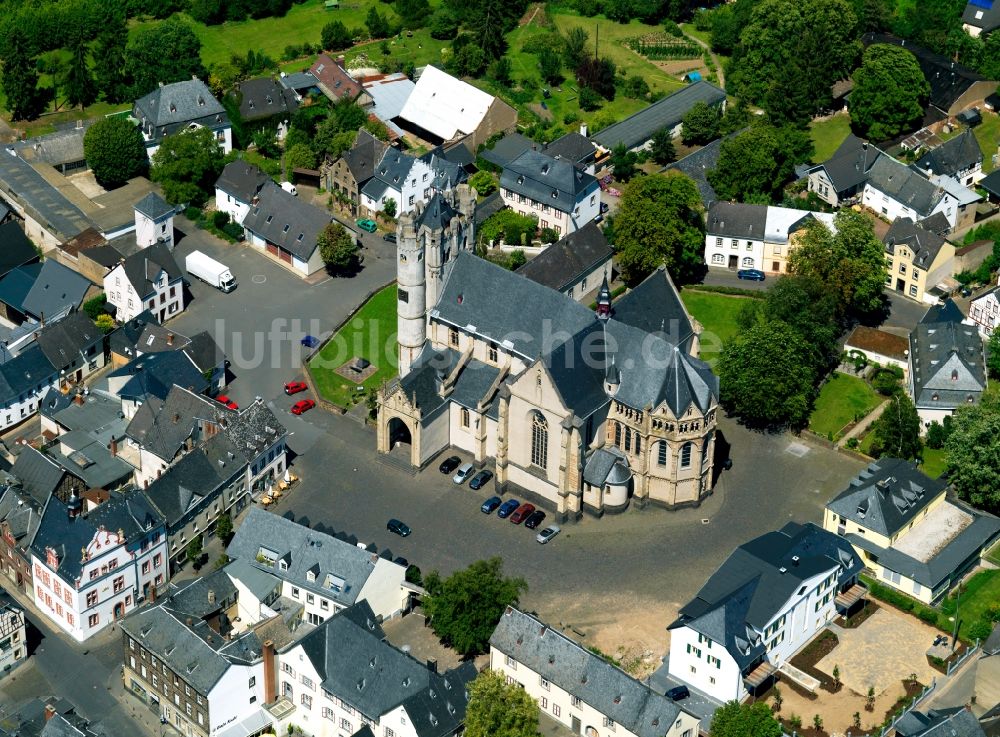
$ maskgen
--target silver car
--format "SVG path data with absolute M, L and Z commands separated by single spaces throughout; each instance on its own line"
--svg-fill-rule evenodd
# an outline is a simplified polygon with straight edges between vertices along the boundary
M 453 482 L 458 485 L 464 484 L 472 474 L 474 469 L 473 463 L 463 463 L 457 470 L 457 471 L 453 477 Z
M 547 527 L 537 534 L 536 541 L 541 544 L 546 544 L 557 535 L 560 533 L 560 526 L 552 525 Z

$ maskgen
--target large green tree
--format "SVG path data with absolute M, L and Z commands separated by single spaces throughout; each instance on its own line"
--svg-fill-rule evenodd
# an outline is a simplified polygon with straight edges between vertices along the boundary
M 27 120 L 35 118 L 41 111 L 43 98 L 38 88 L 38 73 L 35 59 L 30 48 L 27 36 L 20 27 L 14 26 L 3 43 L 3 89 L 6 99 L 6 106 L 13 120 Z
M 929 85 L 914 55 L 905 47 L 883 44 L 873 44 L 866 49 L 861 66 L 853 75 L 854 86 L 850 100 L 850 113 L 853 127 L 858 134 L 876 141 L 881 141 L 918 127 L 924 113 L 924 106 L 930 91 Z
M 961 498 L 975 505 L 994 512 L 1000 512 L 1000 399 L 990 394 L 985 394 L 978 404 L 961 407 L 955 412 L 950 434 L 944 445 L 948 464 L 949 479 Z
M 722 141 L 716 168 L 708 173 L 708 178 L 721 200 L 746 201 L 779 200 L 784 185 L 793 178 L 795 165 L 809 160 L 812 153 L 812 144 L 807 133 L 793 126 L 776 127 L 758 122 L 743 132 Z
M 882 413 L 873 425 L 874 439 L 871 450 L 875 457 L 889 456 L 906 459 L 917 459 L 921 457 L 923 447 L 920 436 L 921 422 L 914 404 L 904 392 L 898 391 L 889 400 Z
M 507 606 L 517 605 L 521 594 L 527 590 L 527 583 L 521 578 L 510 578 L 502 575 L 502 558 L 496 557 L 486 560 L 480 560 L 442 580 L 435 575 L 428 574 L 425 584 L 430 595 L 424 606 L 434 632 L 446 643 L 465 656 L 472 656 L 486 651 L 493 631 Z
M 206 127 L 166 136 L 153 156 L 150 177 L 162 185 L 165 197 L 170 204 L 189 203 L 199 207 L 210 197 L 217 179 L 224 165 L 224 157 L 213 132 Z
M 714 713 L 709 732 L 712 737 L 781 737 L 783 731 L 780 723 L 773 716 L 769 705 L 764 702 L 746 703 L 740 703 L 736 701 L 729 701 Z
M 357 251 L 357 244 L 353 235 L 343 226 L 338 223 L 333 222 L 326 225 L 317 237 L 317 244 L 324 262 L 329 270 L 335 272 L 346 272 L 356 265 L 358 256 Z
M 986 364 L 989 374 L 989 378 L 993 380 L 1000 379 L 1000 330 L 994 330 L 986 344 Z
M 136 99 L 154 90 L 160 82 L 165 84 L 189 79 L 193 76 L 204 77 L 207 73 L 200 59 L 201 43 L 190 24 L 174 16 L 162 23 L 139 30 L 132 36 L 127 45 L 125 55 L 125 74 L 131 80 L 132 94 Z
M 144 173 L 148 167 L 148 159 L 144 141 L 139 127 L 124 116 L 103 117 L 89 127 L 84 135 L 84 154 L 88 166 L 93 172 L 98 183 L 106 189 L 116 188 L 126 183 L 129 179 Z
M 536 737 L 538 733 L 539 711 L 537 703 L 520 685 L 507 683 L 503 675 L 495 671 L 487 670 L 480 673 L 468 687 L 469 699 L 465 714 L 465 728 L 464 733 L 466 737 Z
M 731 413 L 737 415 L 749 426 L 782 427 L 801 427 L 806 424 L 811 408 L 816 378 L 811 348 L 795 329 L 781 321 L 763 321 L 754 325 L 725 344 L 716 368 L 720 381 L 721 403 Z
M 703 101 L 699 101 L 693 105 L 683 118 L 681 138 L 685 144 L 705 144 L 718 137 L 720 125 L 721 115 L 718 108 L 710 105 Z
M 353 45 L 353 38 L 351 33 L 343 22 L 339 20 L 335 20 L 323 25 L 321 32 L 321 44 L 324 50 L 331 51 L 338 51 L 346 49 Z
M 619 210 L 614 219 L 615 246 L 618 264 L 624 281 L 633 286 L 664 263 L 676 281 L 686 283 L 696 276 L 703 262 L 704 230 L 701 199 L 695 183 L 682 173 L 672 171 L 665 174 L 658 174 L 635 177 L 626 185 L 621 198 Z
M 650 149 L 650 155 L 656 164 L 667 165 L 676 159 L 676 151 L 670 129 L 668 128 L 662 128 L 654 133 Z
M 125 57 L 128 31 L 124 12 L 109 12 L 96 39 L 92 55 L 94 81 L 99 92 L 108 103 L 117 103 L 127 99 L 128 87 L 124 78 Z
M 73 107 L 78 106 L 82 108 L 93 103 L 97 96 L 97 90 L 95 82 L 90 70 L 88 45 L 82 37 L 76 37 L 70 50 L 71 56 L 63 77 L 63 88 L 67 103 Z

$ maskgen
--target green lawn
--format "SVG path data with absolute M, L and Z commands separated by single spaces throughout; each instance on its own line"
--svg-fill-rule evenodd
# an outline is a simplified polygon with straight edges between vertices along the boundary
M 835 372 L 824 385 L 816 401 L 809 427 L 814 432 L 826 437 L 832 434 L 835 439 L 839 437 L 843 428 L 857 417 L 864 416 L 880 403 L 881 397 L 863 380 Z
M 990 172 L 994 169 L 993 156 L 997 151 L 997 147 L 1000 142 L 1000 115 L 982 110 L 983 119 L 982 123 L 973 129 L 974 134 L 977 139 L 984 154 L 982 168 L 984 172 Z
M 921 471 L 931 478 L 938 478 L 945 470 L 947 466 L 945 449 L 933 449 L 926 447 L 923 450 L 923 461 L 920 467 Z
M 704 331 L 700 337 L 701 345 L 701 358 L 713 366 L 724 343 L 738 333 L 736 318 L 746 298 L 707 292 L 701 292 L 685 289 L 681 294 L 682 300 L 689 312 L 703 327 Z
M 972 576 L 964 586 L 960 596 L 956 592 L 948 596 L 941 606 L 942 611 L 949 616 L 954 616 L 957 601 L 958 615 L 960 622 L 960 637 L 968 638 L 967 629 L 980 620 L 990 605 L 1000 603 L 1000 570 L 984 570 Z
M 696 28 L 693 23 L 683 23 L 679 25 L 686 35 L 690 36 L 699 40 L 706 44 L 711 45 L 711 33 L 708 31 L 701 31 Z
M 985 557 L 997 565 L 1000 565 L 1000 541 L 988 551 Z
M 827 160 L 845 140 L 850 131 L 850 117 L 846 114 L 839 114 L 823 121 L 813 121 L 810 125 L 810 133 L 815 149 L 813 160 L 816 164 Z
M 396 347 L 396 285 L 392 284 L 375 294 L 356 314 L 323 348 L 309 363 L 309 370 L 318 391 L 323 398 L 341 407 L 347 407 L 362 399 L 365 394 L 356 390 L 357 385 L 336 373 L 335 370 L 355 357 L 365 358 L 377 367 L 377 371 L 363 383 L 365 390 L 377 387 L 384 381 L 395 376 L 398 368 L 398 359 Z

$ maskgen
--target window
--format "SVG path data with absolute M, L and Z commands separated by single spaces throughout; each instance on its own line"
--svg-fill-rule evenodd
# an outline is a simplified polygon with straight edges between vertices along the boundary
M 304 675 L 301 676 L 301 681 L 303 685 L 312 690 L 315 690 L 315 684 L 311 679 Z
M 725 264 L 725 254 L 712 254 L 712 260 L 713 264 L 721 264 L 719 265 Z
M 900 263 L 898 269 L 899 273 L 903 275 L 907 274 L 906 273 L 906 266 L 904 263 Z
M 754 268 L 754 259 L 751 257 L 744 257 L 742 261 L 744 268 Z
M 546 691 L 550 690 L 550 682 L 543 677 L 539 675 L 539 683 L 542 689 L 546 690 Z
M 608 717 L 604 717 L 604 727 L 608 728 L 611 732 L 615 730 L 615 722 Z
M 457 328 L 449 328 L 449 344 L 452 346 L 459 346 L 459 336 Z
M 98 626 L 99 622 L 99 614 L 95 613 L 89 616 L 88 621 L 88 626 L 92 628 Z
M 910 285 L 908 294 L 912 297 L 916 297 L 917 296 L 918 288 L 916 284 Z
M 614 444 L 620 448 L 622 444 L 622 429 L 620 424 L 616 422 L 614 425 Z
M 350 721 L 341 717 L 340 722 L 340 728 L 345 730 L 349 734 L 353 733 L 352 725 Z
M 461 426 L 464 428 L 468 428 L 470 424 L 470 414 L 468 408 L 461 408 L 460 412 L 461 418 Z
M 149 562 L 148 560 L 143 562 L 142 567 L 142 574 L 148 574 L 150 570 L 150 560 Z
M 291 593 L 293 598 L 298 599 L 300 598 L 300 589 L 297 587 L 292 587 Z
M 682 446 L 680 456 L 680 468 L 687 468 L 691 466 L 692 442 L 687 442 Z
M 731 248 L 734 249 L 738 248 L 738 240 L 736 239 L 732 239 L 731 242 Z
M 124 576 L 119 576 L 114 579 L 113 584 L 113 592 L 117 593 L 121 592 L 124 588 Z
M 494 344 L 490 343 L 487 348 L 489 361 L 495 363 L 498 361 L 498 347 Z
M 157 554 L 154 556 L 153 563 L 154 567 L 158 567 L 157 568 L 161 566 L 162 558 L 161 554 Z M 155 544 L 156 540 L 154 540 Z
M 552 711 L 553 715 L 557 717 L 561 716 L 561 708 L 558 704 L 553 704 L 552 707 Z
M 88 608 L 96 605 L 98 597 L 97 591 L 92 591 L 87 594 L 86 601 L 86 605 Z
M 571 696 L 571 705 L 575 707 L 580 707 L 582 703 L 581 699 L 579 697 L 575 696 Z
M 547 697 L 541 697 L 540 702 L 540 706 L 543 710 L 548 708 L 548 701 Z
M 508 654 L 505 658 L 505 665 L 510 668 L 516 670 L 517 666 L 517 662 L 510 656 Z
M 256 678 L 252 676 L 252 677 L 249 678 L 248 684 L 248 688 L 254 688 L 256 684 Z
M 282 672 L 286 673 L 294 677 L 295 673 L 294 669 L 286 662 L 282 662 L 282 666 L 281 668 Z
M 689 643 L 686 647 L 687 654 L 692 654 L 699 659 L 701 656 L 701 649 Z
M 394 737 L 394 733 L 392 729 L 385 727 L 384 732 L 384 737 Z
M 302 694 L 300 697 L 301 704 L 306 708 L 311 710 L 312 706 L 312 697 L 306 694 Z
M 398 300 L 404 303 L 408 303 L 408 292 L 399 288 L 397 291 L 398 295 Z
M 531 463 L 543 469 L 547 467 L 547 443 L 548 439 L 547 430 L 547 423 L 544 417 L 536 411 L 532 413 L 531 457 Z
M 720 237 L 716 237 L 715 240 L 715 245 L 718 247 L 722 247 L 723 243 L 723 239 Z
M 408 205 L 413 207 L 415 199 L 415 195 L 410 195 L 408 199 Z

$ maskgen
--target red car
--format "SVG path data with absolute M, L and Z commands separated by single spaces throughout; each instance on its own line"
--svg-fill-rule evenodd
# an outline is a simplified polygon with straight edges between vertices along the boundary
M 513 524 L 519 524 L 522 522 L 535 511 L 535 506 L 529 503 L 524 503 L 511 515 L 510 520 Z
M 309 399 L 305 399 L 297 402 L 291 407 L 291 412 L 296 415 L 300 415 L 316 406 L 316 401 Z
M 287 395 L 291 395 L 305 391 L 309 388 L 305 382 L 297 381 L 294 381 L 284 384 L 284 390 Z
M 218 395 L 215 400 L 232 410 L 238 410 L 239 408 L 238 404 L 234 401 L 230 399 L 227 395 Z

